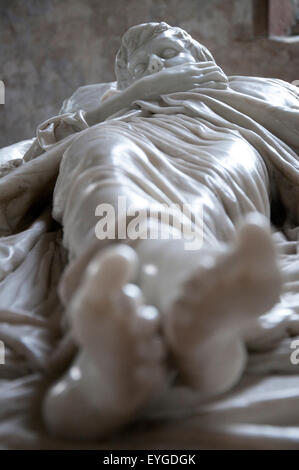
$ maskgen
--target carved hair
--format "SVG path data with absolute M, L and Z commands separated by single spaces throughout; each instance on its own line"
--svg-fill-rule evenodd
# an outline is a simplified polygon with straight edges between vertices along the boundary
M 186 48 L 189 49 L 193 56 L 198 62 L 215 61 L 212 55 L 207 48 L 196 41 L 185 31 L 178 27 L 172 27 L 164 22 L 159 23 L 145 23 L 131 27 L 123 36 L 121 42 L 121 46 L 116 56 L 115 65 L 115 73 L 119 89 L 124 89 L 130 85 L 132 77 L 130 75 L 128 69 L 128 62 L 129 54 L 158 35 L 167 30 L 171 30 L 175 33 L 175 37 L 182 40 Z

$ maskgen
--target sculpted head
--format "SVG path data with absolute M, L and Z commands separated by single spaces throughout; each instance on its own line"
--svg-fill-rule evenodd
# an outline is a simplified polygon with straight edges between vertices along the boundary
M 124 89 L 138 79 L 159 71 L 165 68 L 176 66 L 188 62 L 197 62 L 214 61 L 213 57 L 207 48 L 197 42 L 185 31 L 178 27 L 172 27 L 163 21 L 162 23 L 148 23 L 137 25 L 132 27 L 123 35 L 120 48 L 117 54 L 115 62 L 115 73 L 117 80 L 119 89 Z

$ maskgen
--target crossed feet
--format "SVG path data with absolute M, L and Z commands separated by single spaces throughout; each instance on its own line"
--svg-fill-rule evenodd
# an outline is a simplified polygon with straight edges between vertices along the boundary
M 130 282 L 134 277 L 138 263 L 137 255 L 131 247 L 119 244 L 100 253 L 89 265 L 81 285 L 69 305 L 67 313 L 74 337 L 81 349 L 69 370 L 49 389 L 43 404 L 43 414 L 47 428 L 53 435 L 74 439 L 98 439 L 106 436 L 132 420 L 138 411 L 167 387 L 167 358 L 171 357 L 177 368 L 182 381 L 198 389 L 199 394 L 210 396 L 226 391 L 238 381 L 246 365 L 246 352 L 242 336 L 249 324 L 272 307 L 279 299 L 281 281 L 270 232 L 264 219 L 255 214 L 246 218 L 239 230 L 234 245 L 216 256 L 207 254 L 199 259 L 198 266 L 183 285 L 178 296 L 171 306 L 160 316 L 156 308 L 145 304 L 140 289 Z

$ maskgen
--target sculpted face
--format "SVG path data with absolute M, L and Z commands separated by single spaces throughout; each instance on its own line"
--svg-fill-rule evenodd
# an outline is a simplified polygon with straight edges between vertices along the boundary
M 132 82 L 145 76 L 158 72 L 162 69 L 172 67 L 189 62 L 196 62 L 196 60 L 188 49 L 184 46 L 184 42 L 176 37 L 175 36 L 175 32 L 171 30 L 167 30 L 153 38 L 149 41 L 133 51 L 129 56 L 128 63 L 128 69 Z

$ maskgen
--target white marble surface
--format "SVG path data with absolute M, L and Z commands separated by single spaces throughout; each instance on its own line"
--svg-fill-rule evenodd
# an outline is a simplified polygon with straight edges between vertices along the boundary
M 44 154 L 27 153 L 27 162 L 0 181 L 2 232 L 8 235 L 24 223 L 24 216 L 42 195 L 51 191 L 59 169 L 53 200 L 53 216 L 64 227 L 63 242 L 71 261 L 60 283 L 60 295 L 65 305 L 72 336 L 80 351 L 71 368 L 51 389 L 44 404 L 44 414 L 48 428 L 54 435 L 76 439 L 101 438 L 132 419 L 134 414 L 150 405 L 148 417 L 162 410 L 167 414 L 163 398 L 174 393 L 174 403 L 180 403 L 186 415 L 198 404 L 198 424 L 203 411 L 202 400 L 230 390 L 239 380 L 246 367 L 247 360 L 246 343 L 251 349 L 268 343 L 274 350 L 278 340 L 297 333 L 297 291 L 291 279 L 297 275 L 296 252 L 287 252 L 283 262 L 276 260 L 274 244 L 270 235 L 270 201 L 279 193 L 287 213 L 287 224 L 297 225 L 298 213 L 298 90 L 284 82 L 246 77 L 227 77 L 204 48 L 190 40 L 186 34 L 163 27 L 158 33 L 159 42 L 150 36 L 137 58 L 135 42 L 127 57 L 129 75 L 120 67 L 118 80 L 128 86 L 121 92 L 115 91 L 93 109 L 83 109 L 81 113 L 58 115 L 40 126 L 37 135 Z M 120 192 L 144 206 L 163 201 L 203 201 L 206 213 L 204 246 L 198 253 L 185 252 L 180 240 L 141 240 L 128 246 L 120 245 L 98 252 L 102 246 L 94 237 L 94 206 L 100 200 L 112 203 Z M 32 251 L 32 242 L 49 224 L 48 217 L 37 222 L 33 229 L 3 238 L 3 250 L 11 255 L 2 263 L 3 277 L 9 286 L 9 274 L 21 265 L 22 253 Z M 189 401 L 189 393 L 167 391 L 169 372 L 165 354 L 172 354 L 174 368 L 186 385 L 198 388 L 198 392 Z M 29 301 L 23 296 L 24 306 L 38 314 L 38 302 L 45 294 L 45 286 L 38 283 Z M 83 90 L 64 104 L 64 111 L 71 111 L 78 101 L 89 103 L 96 88 Z M 282 407 L 273 420 L 276 427 L 291 423 L 283 407 L 293 406 L 288 396 L 281 396 Z M 149 285 L 141 270 L 150 263 L 157 267 L 156 277 Z M 246 413 L 230 414 L 232 423 L 249 424 Z M 257 318 L 270 310 L 279 300 L 282 304 L 265 320 Z M 43 336 L 37 332 L 37 358 L 43 348 Z M 24 280 L 26 269 L 23 264 L 14 279 Z M 27 259 L 32 268 L 39 255 L 37 251 Z M 255 426 L 270 423 L 265 412 Z M 290 371 L 284 355 L 279 371 Z M 261 373 L 267 374 L 274 363 L 270 361 Z M 204 54 L 207 61 L 198 63 L 199 54 Z M 46 259 L 61 255 L 55 249 Z M 31 339 L 27 345 L 29 357 L 32 352 Z M 45 273 L 53 265 L 44 262 Z M 289 242 L 281 239 L 282 251 Z M 60 278 L 60 263 L 54 279 Z M 261 372 L 251 361 L 254 373 Z M 279 299 L 281 279 L 284 291 Z M 271 398 L 264 409 L 271 410 Z M 127 113 L 133 102 L 134 114 Z M 61 364 L 66 359 L 62 348 Z M 216 433 L 215 422 L 208 419 Z M 109 116 L 118 112 L 117 120 Z M 8 289 L 2 299 L 7 302 Z M 183 59 L 173 64 L 172 58 Z

